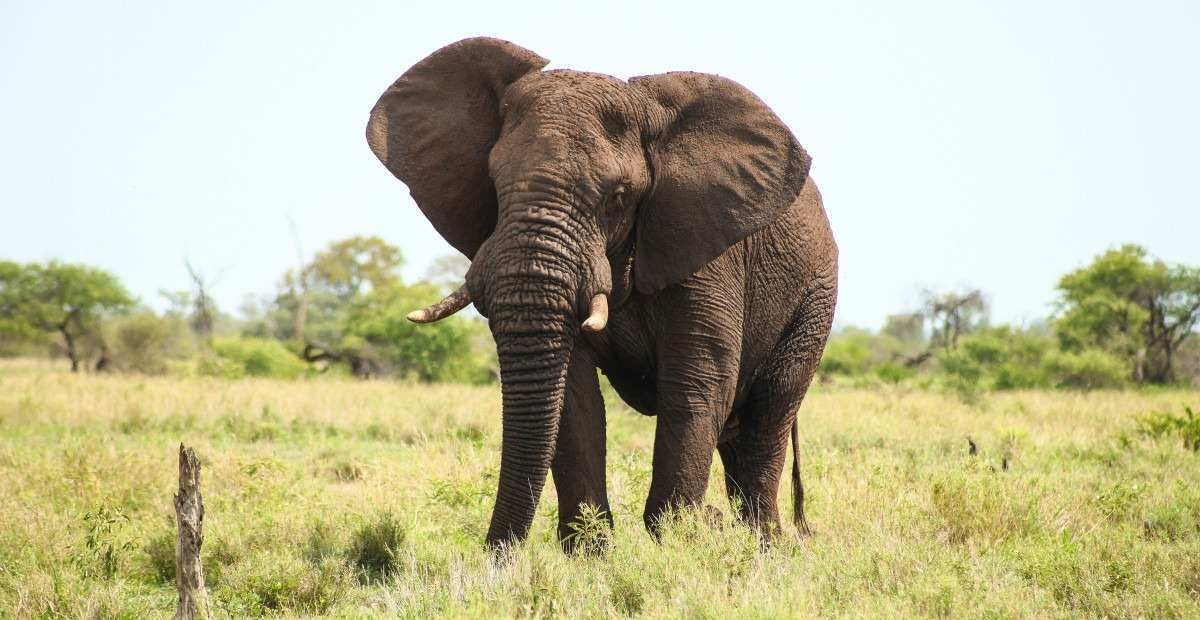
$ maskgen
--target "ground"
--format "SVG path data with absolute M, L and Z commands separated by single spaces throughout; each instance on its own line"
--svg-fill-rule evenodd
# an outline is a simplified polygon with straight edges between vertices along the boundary
M 653 422 L 609 400 L 609 485 L 617 528 L 610 551 L 597 556 L 564 557 L 554 539 L 554 493 L 547 488 L 530 540 L 505 563 L 492 562 L 482 548 L 498 463 L 498 388 L 325 379 L 288 381 L 74 375 L 44 363 L 0 361 L 0 616 L 168 616 L 174 609 L 172 497 L 179 441 L 194 447 L 204 463 L 205 563 L 214 608 L 220 617 L 257 613 L 409 616 L 626 615 L 709 617 L 849 616 L 1200 616 L 1200 455 L 1147 414 L 1200 408 L 1200 392 L 1015 392 L 973 398 L 894 387 L 850 390 L 816 387 L 800 413 L 812 538 L 786 537 L 764 552 L 743 527 L 682 515 L 658 544 L 640 526 L 648 483 Z M 717 464 L 708 500 L 729 515 Z M 781 505 L 791 513 L 786 488 Z

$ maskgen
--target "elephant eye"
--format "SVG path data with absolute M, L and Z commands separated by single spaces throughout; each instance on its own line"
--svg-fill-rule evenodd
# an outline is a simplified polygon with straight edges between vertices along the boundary
M 622 206 L 628 189 L 624 183 L 619 183 L 611 191 L 610 195 L 613 205 Z

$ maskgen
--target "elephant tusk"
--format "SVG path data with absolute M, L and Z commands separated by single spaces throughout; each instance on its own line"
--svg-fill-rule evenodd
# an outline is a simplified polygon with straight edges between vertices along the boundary
M 443 299 L 423 309 L 413 311 L 407 314 L 407 319 L 416 323 L 429 323 L 438 321 L 456 313 L 471 303 L 469 292 L 464 284 Z
M 582 328 L 587 331 L 598 332 L 605 328 L 609 317 L 609 310 L 607 296 L 603 293 L 598 293 L 591 298 L 589 317 L 582 324 Z

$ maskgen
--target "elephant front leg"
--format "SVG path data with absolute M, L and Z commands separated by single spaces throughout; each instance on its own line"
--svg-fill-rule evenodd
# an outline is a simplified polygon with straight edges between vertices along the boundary
M 552 475 L 558 498 L 559 513 L 558 536 L 565 551 L 594 550 L 599 548 L 592 543 L 604 544 L 608 536 L 607 531 L 597 534 L 602 540 L 595 540 L 596 533 L 587 529 L 583 514 L 586 505 L 595 508 L 610 529 L 613 523 L 606 488 L 606 425 L 604 405 L 599 387 L 594 356 L 586 346 L 579 344 L 574 350 L 570 364 L 563 412 L 559 427 L 556 453 L 552 465 Z
M 711 464 L 717 437 L 713 417 L 709 415 L 676 415 L 660 413 L 657 422 L 654 449 L 652 482 L 644 513 L 645 526 L 656 536 L 661 532 L 663 516 L 671 509 L 697 508 L 702 504 L 708 484 Z
M 658 373 L 657 418 L 651 486 L 644 514 L 645 523 L 652 533 L 658 534 L 663 514 L 673 508 L 697 508 L 703 503 L 708 485 L 711 465 L 721 428 L 730 414 L 735 394 L 740 350 L 740 324 L 730 320 L 723 325 L 719 323 L 700 326 L 681 321 L 680 333 L 662 340 L 659 357 L 660 369 Z

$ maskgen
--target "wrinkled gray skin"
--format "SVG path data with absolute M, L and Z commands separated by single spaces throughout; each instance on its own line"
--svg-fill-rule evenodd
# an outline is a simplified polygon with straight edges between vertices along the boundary
M 473 260 L 464 291 L 489 322 L 499 353 L 503 401 L 503 435 L 498 494 L 486 540 L 494 548 L 526 538 L 548 471 L 552 469 L 559 500 L 559 532 L 569 550 L 569 527 L 586 503 L 610 511 L 605 484 L 605 417 L 596 370 L 602 370 L 625 401 L 644 415 L 657 416 L 652 483 L 643 518 L 653 532 L 665 509 L 701 504 L 715 449 L 722 458 L 729 495 L 738 499 L 742 517 L 768 536 L 779 529 L 777 493 L 793 422 L 828 337 L 836 298 L 837 251 L 817 188 L 808 176 L 809 158 L 783 123 L 754 95 L 730 80 L 707 74 L 673 73 L 629 79 L 565 70 L 541 71 L 547 60 L 506 41 L 475 37 L 444 47 L 411 68 L 385 92 L 372 112 L 366 135 L 373 151 L 394 175 L 406 183 L 418 205 L 446 240 Z M 600 293 L 611 309 L 608 319 L 580 328 Z M 805 532 L 799 470 L 794 467 L 795 523 Z M 415 316 L 439 316 L 466 303 L 466 294 Z

